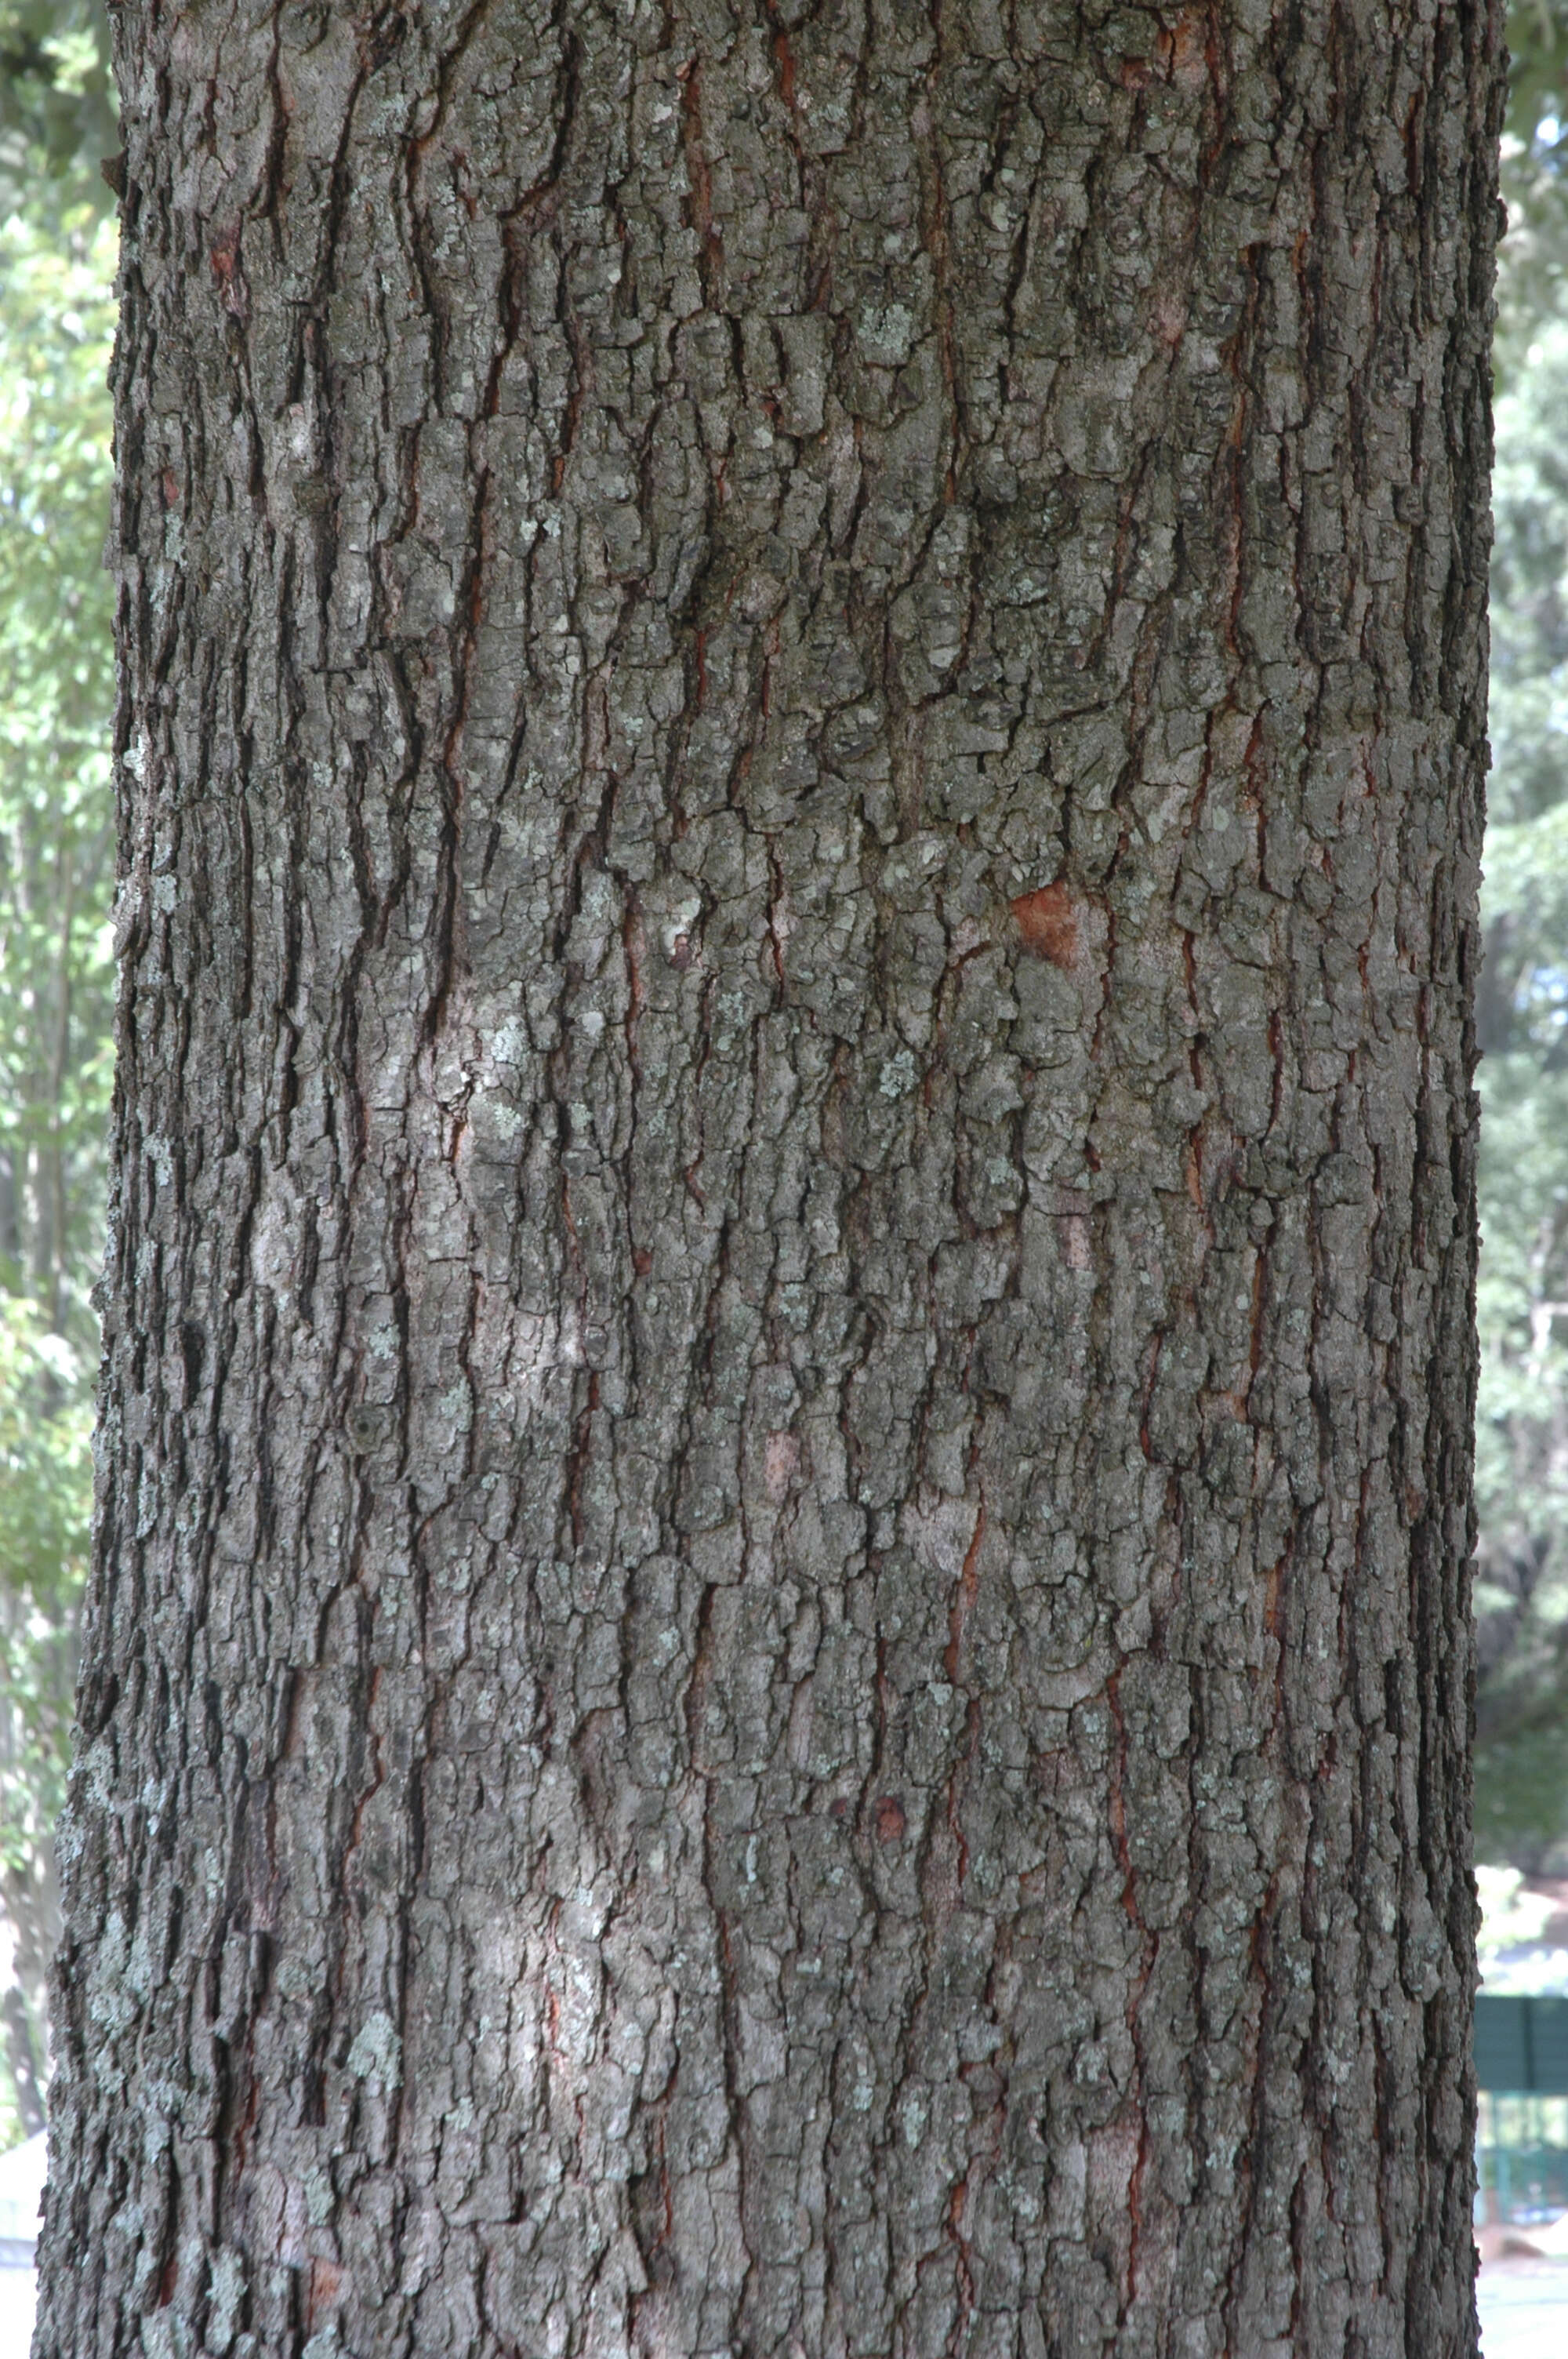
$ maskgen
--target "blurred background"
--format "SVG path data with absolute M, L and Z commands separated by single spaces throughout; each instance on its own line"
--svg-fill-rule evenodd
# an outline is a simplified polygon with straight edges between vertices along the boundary
M 82 0 L 0 0 L 0 2150 L 39 2130 L 48 2057 L 44 1979 L 59 1921 L 49 1841 L 68 1758 L 77 1613 L 87 1557 L 92 1484 L 91 1421 L 98 1341 L 91 1293 L 101 1264 L 106 1118 L 112 1078 L 114 838 L 109 754 L 114 690 L 112 589 L 102 565 L 112 470 L 108 367 L 114 335 L 114 198 L 99 167 L 118 149 L 104 16 Z
M 115 122 L 105 15 L 88 0 L 0 0 L 0 2359 L 24 2350 L 49 2051 L 45 1979 L 59 1919 L 49 1835 L 62 1792 L 91 1507 L 91 1432 L 113 1009 L 112 589 L 101 567 L 112 470 L 108 370 L 114 332 Z M 1492 772 L 1484 899 L 1486 960 L 1478 1011 L 1483 1109 L 1478 1467 L 1476 1834 L 1484 1915 L 1480 2234 L 1487 2359 L 1558 2359 L 1568 2347 L 1568 0 L 1516 0 L 1509 14 L 1513 64 L 1502 168 L 1509 225 L 1502 248 L 1497 337 L 1497 531 L 1492 582 Z

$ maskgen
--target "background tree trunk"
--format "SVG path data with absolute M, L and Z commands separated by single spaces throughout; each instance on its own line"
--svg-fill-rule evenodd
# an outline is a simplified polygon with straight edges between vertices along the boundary
M 70 1814 L 40 2359 L 618 2354 L 1203 2359 L 1472 2352 L 1467 1553 L 1473 1257 L 1470 994 L 1483 769 L 1487 374 L 1501 12 L 1479 0 L 1220 0 L 1203 7 L 761 0 L 168 10 L 137 0 L 118 19 L 127 144 L 119 406 L 124 990 L 99 1533 Z

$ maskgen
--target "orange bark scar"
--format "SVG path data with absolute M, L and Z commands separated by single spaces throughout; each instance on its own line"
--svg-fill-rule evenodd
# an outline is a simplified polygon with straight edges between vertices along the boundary
M 768 1434 L 764 1453 L 764 1481 L 769 1498 L 776 1504 L 784 1499 L 799 1467 L 801 1453 L 799 1440 L 785 1430 Z
M 344 2271 L 331 2261 L 318 2258 L 311 2261 L 307 2299 L 307 2330 L 312 2327 L 319 2314 L 340 2303 Z
M 1077 956 L 1079 922 L 1067 887 L 1059 882 L 1012 899 L 1011 908 L 1025 947 L 1064 970 L 1071 970 Z
M 1211 78 L 1210 31 L 1206 9 L 1199 7 L 1187 7 L 1169 34 L 1162 36 L 1160 44 L 1162 57 L 1173 81 L 1190 90 L 1201 89 Z

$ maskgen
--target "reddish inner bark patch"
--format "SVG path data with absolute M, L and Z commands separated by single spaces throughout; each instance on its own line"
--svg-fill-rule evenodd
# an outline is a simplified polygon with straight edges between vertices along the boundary
M 795 64 L 786 35 L 782 29 L 775 32 L 773 39 L 774 53 L 778 63 L 780 93 L 785 106 L 793 112 L 795 104 Z
M 903 1837 L 906 1828 L 906 1815 L 899 1797 L 888 1795 L 880 1798 L 875 1806 L 875 1824 L 877 1838 L 882 1843 L 893 1843 Z
M 338 2264 L 324 2259 L 316 2259 L 311 2262 L 307 2299 L 307 2332 L 314 2326 L 319 2316 L 340 2304 L 344 2272 Z
M 1076 962 L 1078 945 L 1077 918 L 1067 887 L 1060 882 L 1012 899 L 1011 908 L 1025 947 L 1065 971 Z
M 771 1500 L 777 1504 L 784 1498 L 800 1466 L 801 1451 L 798 1438 L 785 1431 L 778 1431 L 768 1435 L 764 1453 L 764 1476 L 766 1490 Z
M 1171 77 L 1191 88 L 1198 87 L 1210 79 L 1210 33 L 1206 12 L 1201 7 L 1187 7 L 1171 32 L 1161 37 L 1161 49 L 1168 57 Z
M 237 223 L 214 237 L 211 251 L 211 266 L 222 293 L 222 307 L 243 324 L 248 323 L 248 292 L 239 265 L 240 229 Z

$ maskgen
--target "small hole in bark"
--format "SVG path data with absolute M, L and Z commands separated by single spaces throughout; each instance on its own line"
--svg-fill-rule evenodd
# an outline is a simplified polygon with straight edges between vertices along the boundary
M 390 1430 L 391 1417 L 388 1408 L 366 1403 L 358 1405 L 351 1410 L 345 1421 L 345 1430 L 351 1447 L 357 1451 L 367 1451 L 375 1448 Z

